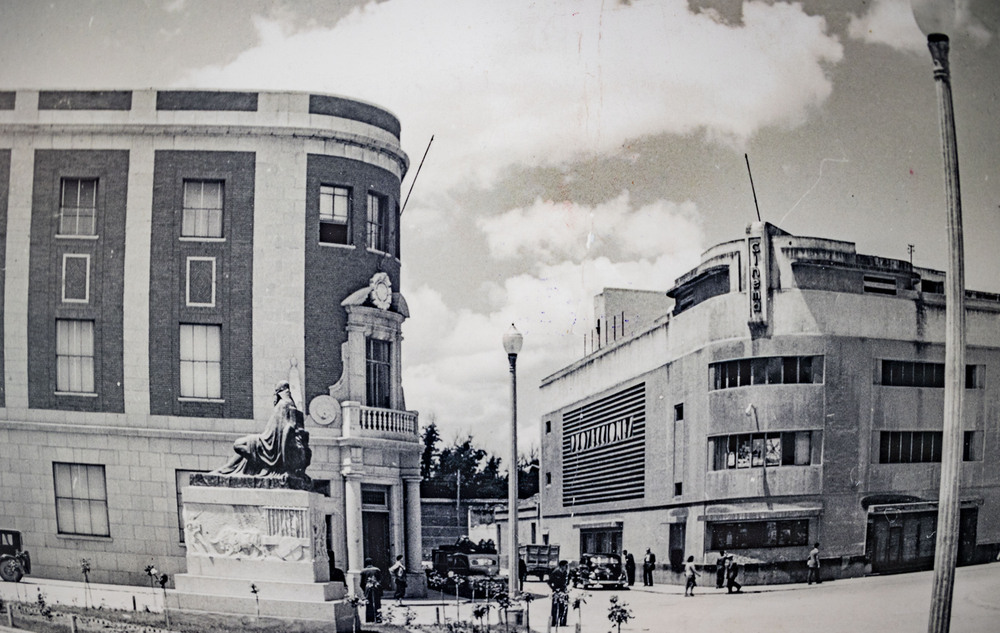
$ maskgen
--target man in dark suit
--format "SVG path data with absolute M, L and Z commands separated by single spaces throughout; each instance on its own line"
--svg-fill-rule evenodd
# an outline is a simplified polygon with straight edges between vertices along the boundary
M 655 568 L 656 557 L 648 547 L 643 560 L 643 580 L 644 586 L 653 586 L 653 571 Z

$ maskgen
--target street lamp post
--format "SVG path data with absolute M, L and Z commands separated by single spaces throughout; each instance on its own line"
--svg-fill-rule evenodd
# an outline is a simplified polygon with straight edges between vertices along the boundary
M 948 58 L 949 48 L 949 32 L 953 34 L 960 21 L 956 3 L 937 0 L 912 0 L 911 5 L 918 25 L 926 36 L 934 68 L 933 72 L 938 100 L 947 204 L 947 230 L 949 262 L 946 278 L 945 388 L 941 475 L 931 604 L 928 626 L 929 633 L 945 633 L 949 632 L 958 543 L 960 499 L 959 495 L 965 367 L 964 255 L 958 160 Z
M 511 448 L 509 470 L 509 493 L 508 498 L 509 508 L 508 512 L 509 528 L 508 583 L 508 595 L 512 597 L 518 595 L 519 583 L 518 565 L 519 555 L 518 530 L 518 476 L 517 453 L 517 406 L 516 383 L 516 361 L 523 342 L 523 337 L 512 324 L 510 329 L 503 337 L 503 345 L 508 357 L 511 380 Z

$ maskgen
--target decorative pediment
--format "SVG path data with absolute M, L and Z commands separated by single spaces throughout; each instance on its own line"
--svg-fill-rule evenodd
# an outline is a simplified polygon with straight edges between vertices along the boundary
M 408 307 L 401 294 L 392 290 L 391 280 L 385 272 L 379 272 L 374 274 L 367 285 L 355 291 L 342 301 L 341 305 L 345 307 L 356 306 L 366 306 L 396 312 L 405 317 L 409 316 Z

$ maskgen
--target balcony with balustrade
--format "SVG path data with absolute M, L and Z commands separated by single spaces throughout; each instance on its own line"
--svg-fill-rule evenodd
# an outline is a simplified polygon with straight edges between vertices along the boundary
M 357 402 L 342 402 L 343 420 L 343 437 L 385 439 L 412 442 L 419 442 L 419 434 L 418 413 L 414 411 L 407 411 L 364 406 Z

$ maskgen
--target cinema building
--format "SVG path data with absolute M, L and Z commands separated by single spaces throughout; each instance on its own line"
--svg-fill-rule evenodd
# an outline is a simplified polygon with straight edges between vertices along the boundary
M 930 568 L 934 551 L 943 421 L 944 274 L 903 261 L 856 253 L 854 243 L 791 235 L 768 223 L 748 226 L 745 237 L 711 247 L 698 265 L 665 293 L 673 305 L 659 311 L 643 292 L 633 304 L 627 291 L 605 292 L 598 304 L 607 338 L 590 354 L 542 380 L 542 497 L 546 534 L 570 559 L 583 553 L 632 551 L 640 562 L 647 547 L 657 556 L 656 579 L 677 582 L 681 561 L 691 554 L 699 564 L 714 565 L 722 549 L 743 564 L 746 583 L 804 581 L 806 557 L 814 542 L 820 542 L 825 578 Z M 997 555 L 1000 535 L 1000 295 L 967 291 L 967 339 L 961 475 L 959 564 L 990 560 Z M 611 315 L 625 320 L 627 336 L 607 337 Z M 644 328 L 630 328 L 632 320 L 648 323 Z
M 21 531 L 36 576 L 80 580 L 80 558 L 88 558 L 93 582 L 146 584 L 145 566 L 152 564 L 170 576 L 184 571 L 185 549 L 181 492 L 191 473 L 214 470 L 231 459 L 235 438 L 260 432 L 271 413 L 275 383 L 286 379 L 305 420 L 313 455 L 307 474 L 326 489 L 324 545 L 331 567 L 344 571 L 349 585 L 368 556 L 385 569 L 397 554 L 406 554 L 409 570 L 420 570 L 419 442 L 417 414 L 406 409 L 400 378 L 401 325 L 408 315 L 400 285 L 400 183 L 408 168 L 397 118 L 381 107 L 330 95 L 282 92 L 130 91 L 33 91 L 0 92 L 0 285 L 2 289 L 0 415 L 0 515 L 3 527 Z

